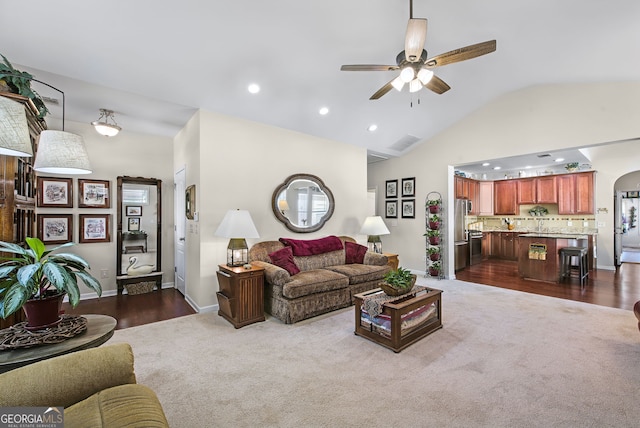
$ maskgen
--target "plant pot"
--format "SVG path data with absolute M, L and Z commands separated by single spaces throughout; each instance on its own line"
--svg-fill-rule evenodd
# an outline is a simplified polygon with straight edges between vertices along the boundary
M 430 205 L 429 208 L 429 212 L 432 214 L 437 214 L 440 210 L 440 205 Z
M 441 222 L 435 222 L 429 221 L 429 228 L 432 230 L 438 230 L 440 227 Z
M 432 261 L 436 261 L 440 260 L 441 254 L 439 253 L 433 253 L 429 255 L 429 259 Z
M 417 275 L 412 274 L 412 279 L 409 287 L 401 288 L 383 281 L 378 284 L 380 288 L 384 291 L 384 293 L 390 296 L 398 296 L 406 294 L 412 290 L 414 286 L 417 279 Z
M 439 276 L 440 272 L 440 270 L 439 269 L 429 268 L 429 274 L 434 277 Z
M 26 315 L 28 323 L 25 327 L 28 330 L 39 330 L 57 325 L 61 321 L 60 313 L 64 296 L 64 293 L 57 293 L 42 299 L 33 299 L 29 300 L 23 305 L 23 309 Z
M 428 237 L 429 243 L 432 245 L 439 245 L 440 239 L 440 237 Z

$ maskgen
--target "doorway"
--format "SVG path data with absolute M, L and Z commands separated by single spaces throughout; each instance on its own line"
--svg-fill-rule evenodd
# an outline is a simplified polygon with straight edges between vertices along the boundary
M 175 252 L 174 256 L 175 260 L 175 274 L 174 279 L 175 285 L 182 295 L 186 297 L 186 257 L 185 253 L 186 239 L 186 213 L 185 193 L 186 187 L 185 183 L 186 177 L 185 167 L 175 173 L 174 182 L 175 183 L 174 190 L 175 211 L 174 215 L 175 221 L 174 231 L 175 235 Z
M 615 221 L 615 233 L 614 238 L 615 258 L 616 268 L 623 263 L 640 263 L 640 227 L 638 221 L 638 211 L 640 207 L 640 171 L 636 171 L 625 175 L 619 178 L 615 184 L 615 207 L 614 211 Z

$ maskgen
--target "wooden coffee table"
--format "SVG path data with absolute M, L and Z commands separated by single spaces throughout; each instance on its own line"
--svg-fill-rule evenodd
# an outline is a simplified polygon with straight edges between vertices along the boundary
M 421 339 L 436 330 L 442 328 L 442 313 L 441 300 L 442 290 L 421 287 L 419 291 L 399 297 L 386 296 L 382 290 L 378 288 L 354 295 L 355 303 L 355 334 L 364 337 L 396 352 L 400 351 Z M 371 317 L 362 306 L 368 299 L 384 300 L 378 317 Z

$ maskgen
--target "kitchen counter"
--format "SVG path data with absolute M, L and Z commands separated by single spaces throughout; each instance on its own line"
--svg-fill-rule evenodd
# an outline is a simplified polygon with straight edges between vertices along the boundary
M 566 247 L 584 247 L 589 249 L 589 269 L 593 269 L 594 245 L 594 235 L 580 234 L 527 233 L 519 235 L 518 267 L 519 275 L 525 279 L 529 279 L 547 282 L 552 282 L 557 283 L 559 280 L 559 270 L 560 266 L 559 253 L 560 249 Z
M 587 234 L 578 234 L 556 233 L 527 233 L 525 234 L 520 234 L 519 237 L 543 238 L 564 239 L 574 239 L 578 240 L 583 239 L 588 239 L 589 235 Z

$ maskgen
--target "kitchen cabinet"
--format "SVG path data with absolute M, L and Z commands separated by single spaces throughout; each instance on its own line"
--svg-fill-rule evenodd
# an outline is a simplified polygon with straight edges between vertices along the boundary
M 494 215 L 514 215 L 518 213 L 517 200 L 517 180 L 503 180 L 494 182 Z
M 521 179 L 517 180 L 517 204 L 530 204 L 557 203 L 557 193 L 556 176 L 547 176 L 549 177 L 544 177 Z
M 491 232 L 489 237 L 491 250 L 490 257 L 493 258 L 507 260 L 517 260 L 518 256 L 519 244 L 518 233 L 512 232 Z
M 455 199 L 469 199 L 469 179 L 462 177 L 456 176 L 454 177 L 455 193 Z
M 482 238 L 482 260 L 488 260 L 491 254 L 492 233 L 488 233 L 484 232 Z
M 594 180 L 595 176 L 594 172 L 587 172 L 583 173 L 579 173 L 557 176 L 558 214 L 594 214 Z
M 479 188 L 478 207 L 478 215 L 484 216 L 493 215 L 494 213 L 494 185 L 492 181 L 481 181 L 477 183 Z
M 475 180 L 469 180 L 469 199 L 471 202 L 471 209 L 469 214 L 474 215 L 479 215 L 479 182 Z
M 536 192 L 536 179 L 532 178 L 527 179 L 521 179 L 517 180 L 517 204 L 533 204 L 537 203 Z

